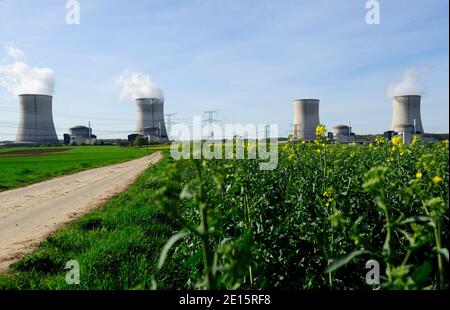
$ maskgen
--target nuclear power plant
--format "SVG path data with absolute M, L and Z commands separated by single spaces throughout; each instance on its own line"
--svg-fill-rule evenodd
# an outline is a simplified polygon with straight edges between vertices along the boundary
M 97 136 L 92 134 L 92 127 L 91 129 L 90 124 L 89 122 L 89 127 L 81 125 L 79 125 L 69 128 L 69 134 L 64 134 L 64 144 L 92 144 L 96 142 Z
M 294 112 L 294 128 L 293 135 L 295 139 L 302 139 L 306 141 L 312 140 L 316 138 L 316 127 L 320 124 L 319 113 L 319 99 L 296 99 L 293 104 Z
M 58 139 L 53 120 L 52 107 L 53 96 L 48 95 L 30 94 L 19 95 L 20 118 L 15 142 L 7 141 L 0 143 L 4 145 L 10 144 L 19 145 L 53 145 L 61 143 Z M 402 136 L 405 143 L 409 144 L 413 139 L 414 135 L 420 134 L 423 141 L 442 140 L 445 135 L 424 133 L 421 117 L 421 95 L 403 95 L 392 98 L 392 104 L 393 108 L 391 126 L 383 135 L 389 139 L 396 135 Z M 137 136 L 143 136 L 151 143 L 163 143 L 169 140 L 164 118 L 164 99 L 148 97 L 135 99 L 136 105 L 136 131 L 128 136 L 128 141 L 133 142 Z M 313 141 L 316 137 L 316 128 L 320 124 L 319 109 L 320 99 L 298 99 L 293 102 L 293 130 L 292 135 L 293 139 L 300 139 L 306 141 Z M 345 125 L 336 125 L 327 135 L 329 142 L 352 143 L 370 143 L 372 135 L 358 135 L 352 132 L 352 127 Z M 77 126 L 70 128 L 70 134 L 64 134 L 64 144 L 90 144 L 96 142 L 96 136 L 92 134 L 91 126 Z
M 392 100 L 392 105 L 393 109 L 391 125 L 389 129 L 382 134 L 390 140 L 393 136 L 398 135 L 402 137 L 405 144 L 409 144 L 413 139 L 414 135 L 421 135 L 422 141 L 426 142 L 441 141 L 447 137 L 448 139 L 448 134 L 441 134 L 425 133 L 423 127 L 421 117 L 421 95 L 404 95 L 400 96 L 395 96 Z M 293 140 L 300 139 L 306 141 L 310 141 L 316 139 L 316 127 L 320 124 L 319 111 L 319 99 L 298 99 L 294 101 L 293 108 L 294 116 L 292 136 Z M 335 125 L 331 131 L 327 133 L 328 141 L 332 142 L 349 143 L 369 143 L 373 141 L 374 134 L 368 134 L 358 135 L 353 132 L 351 127 L 346 125 Z
M 59 144 L 59 142 L 54 125 L 52 111 L 52 96 L 31 94 L 23 94 L 19 96 L 19 108 L 20 114 L 19 125 L 16 138 L 16 143 L 25 144 L 35 144 L 39 145 L 54 144 Z
M 417 95 L 409 95 L 405 96 L 398 96 L 394 97 L 392 102 L 393 106 L 392 124 L 390 130 L 392 131 L 399 132 L 405 128 L 405 126 L 413 126 L 413 133 L 423 134 L 424 132 L 421 119 L 420 107 L 421 101 L 421 96 Z
M 144 136 L 148 138 L 149 142 L 163 142 L 168 141 L 168 137 L 165 125 L 164 116 L 164 100 L 155 98 L 140 98 L 136 100 L 137 111 L 136 118 L 136 133 L 140 135 Z
M 337 125 L 333 127 L 332 132 L 332 138 L 336 141 L 338 141 L 342 143 L 350 143 L 355 141 L 355 135 L 352 131 L 351 127 L 343 124 L 339 125 Z

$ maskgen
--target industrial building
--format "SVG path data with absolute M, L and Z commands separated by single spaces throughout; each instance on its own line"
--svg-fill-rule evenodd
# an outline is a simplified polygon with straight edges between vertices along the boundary
M 413 136 L 416 134 L 424 135 L 424 130 L 422 125 L 421 116 L 421 112 L 420 108 L 421 102 L 421 96 L 417 95 L 407 95 L 403 96 L 398 96 L 394 97 L 392 102 L 393 106 L 393 111 L 391 127 L 389 131 L 385 133 L 390 137 L 397 134 L 401 136 L 405 144 L 409 144 L 413 140 Z
M 138 134 L 130 134 L 129 136 L 128 134 L 127 140 L 129 143 L 133 143 L 135 142 L 137 137 L 142 136 Z
M 19 125 L 16 137 L 15 143 L 20 144 L 45 145 L 51 145 L 60 144 L 56 132 L 53 120 L 52 107 L 53 96 L 33 94 L 23 94 L 19 96 L 19 108 L 20 112 Z
M 320 124 L 319 113 L 319 99 L 296 99 L 293 104 L 294 112 L 294 124 L 293 137 L 296 139 L 302 139 L 306 141 L 312 140 L 316 138 L 316 127 Z
M 414 127 L 413 132 L 419 134 L 425 133 L 422 125 L 420 109 L 421 101 L 421 96 L 417 95 L 409 95 L 405 96 L 398 96 L 394 97 L 392 102 L 393 106 L 393 110 L 392 121 L 390 129 L 392 131 L 400 132 L 399 128 L 402 127 L 402 128 L 406 125 L 411 125 Z
M 69 134 L 65 134 L 64 137 L 64 143 L 67 144 L 90 144 L 94 143 L 97 137 L 96 136 L 92 134 L 92 128 L 81 125 L 79 125 L 69 128 Z
M 398 134 L 401 136 L 404 144 L 409 144 L 412 142 L 413 138 L 413 137 L 416 133 L 415 134 L 415 129 L 414 125 L 410 124 L 399 124 L 401 125 L 397 125 Z
M 168 137 L 165 124 L 164 117 L 164 100 L 155 98 L 137 98 L 136 101 L 137 110 L 136 121 L 136 134 L 142 135 L 147 138 L 149 142 L 164 142 L 168 141 Z
M 53 97 L 48 95 L 30 94 L 21 94 L 19 98 L 20 115 L 19 126 L 14 144 L 27 145 L 50 145 L 61 144 L 58 139 L 53 121 L 52 106 Z M 396 135 L 401 135 L 405 144 L 409 144 L 413 139 L 414 135 L 420 134 L 423 141 L 443 140 L 441 136 L 424 133 L 421 117 L 421 95 L 403 95 L 392 98 L 392 119 L 390 129 L 384 132 L 384 136 L 390 139 Z M 152 98 L 137 98 L 136 103 L 136 129 L 134 133 L 128 136 L 128 141 L 133 142 L 137 136 L 143 136 L 151 143 L 161 143 L 169 141 L 164 118 L 164 99 Z M 320 124 L 319 111 L 320 99 L 298 99 L 293 102 L 293 138 L 309 141 L 316 139 L 316 128 Z M 374 135 L 357 136 L 352 131 L 352 127 L 345 125 L 336 125 L 328 135 L 329 141 L 335 141 L 343 143 L 369 143 Z M 93 144 L 97 137 L 93 135 L 90 127 L 80 125 L 69 128 L 69 134 L 64 134 L 64 144 Z M 2 145 L 10 145 L 10 142 Z
M 336 125 L 338 126 L 334 126 L 332 132 L 333 136 L 333 140 L 343 143 L 350 143 L 355 142 L 355 138 L 356 138 L 355 134 L 351 132 L 351 127 L 346 125 Z
M 396 135 L 401 135 L 405 144 L 410 144 L 414 136 L 418 134 L 422 135 L 422 140 L 431 142 L 437 138 L 424 134 L 421 116 L 420 106 L 421 104 L 421 96 L 417 95 L 404 95 L 394 97 L 392 101 L 393 109 L 392 120 L 390 129 L 384 132 L 384 136 L 390 139 Z M 294 126 L 293 135 L 294 139 L 302 139 L 306 141 L 310 141 L 316 139 L 316 127 L 320 124 L 319 113 L 319 99 L 299 99 L 294 101 Z M 367 143 L 370 139 L 366 138 L 371 135 L 361 136 L 357 136 L 352 130 L 350 126 L 344 125 L 336 125 L 328 135 L 329 141 L 334 141 L 344 143 Z

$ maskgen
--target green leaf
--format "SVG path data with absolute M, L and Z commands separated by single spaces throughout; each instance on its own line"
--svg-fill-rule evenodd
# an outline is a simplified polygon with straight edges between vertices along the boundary
M 426 281 L 427 280 L 432 268 L 430 264 L 431 263 L 426 262 L 420 266 L 412 275 L 412 277 L 416 285 L 422 286 Z
M 340 258 L 334 260 L 331 265 L 330 265 L 325 269 L 324 273 L 329 273 L 333 272 L 344 265 L 351 261 L 354 257 L 364 254 L 369 254 L 370 252 L 366 250 L 359 250 L 352 252 L 349 254 Z
M 403 225 L 411 223 L 422 222 L 430 222 L 434 219 L 432 217 L 422 216 L 413 216 L 415 217 L 411 217 L 402 221 L 400 224 Z
M 191 233 L 187 232 L 178 232 L 171 237 L 164 246 L 161 252 L 158 264 L 158 269 L 160 269 L 163 265 L 167 257 L 168 252 L 177 241 L 185 237 Z
M 449 261 L 449 252 L 447 248 L 441 248 L 439 252 L 444 256 L 447 261 L 448 263 Z

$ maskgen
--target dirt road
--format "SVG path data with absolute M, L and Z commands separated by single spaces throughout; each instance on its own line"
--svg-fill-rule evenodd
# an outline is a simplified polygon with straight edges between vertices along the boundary
M 38 243 L 61 226 L 99 206 L 113 196 L 127 188 L 149 165 L 156 163 L 163 158 L 160 152 L 131 161 L 104 167 L 88 170 L 70 175 L 55 178 L 50 180 L 24 187 L 0 193 L 0 271 L 4 271 L 12 263 L 25 254 L 32 251 Z

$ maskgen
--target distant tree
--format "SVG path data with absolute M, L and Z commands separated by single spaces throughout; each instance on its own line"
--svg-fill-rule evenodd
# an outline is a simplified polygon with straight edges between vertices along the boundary
M 118 146 L 121 147 L 128 147 L 130 145 L 128 141 L 126 140 L 118 140 L 117 143 Z
M 143 138 L 145 137 L 138 135 L 140 136 L 137 136 L 134 142 L 134 145 L 139 148 L 145 145 L 147 146 L 147 151 L 148 149 L 148 142 L 147 138 Z

